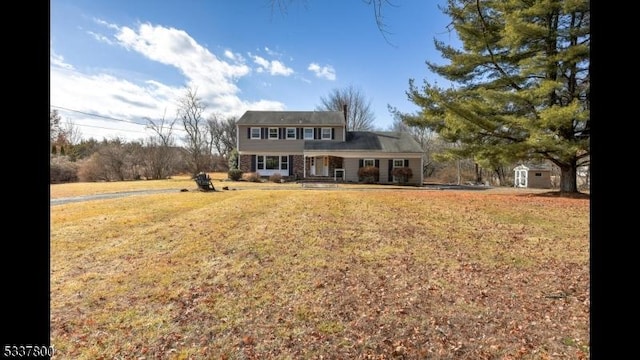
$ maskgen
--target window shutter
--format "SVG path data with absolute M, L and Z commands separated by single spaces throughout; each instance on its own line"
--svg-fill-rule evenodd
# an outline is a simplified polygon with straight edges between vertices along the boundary
M 391 182 L 392 180 L 393 159 L 389 159 L 388 164 L 388 181 Z
M 335 128 L 331 128 L 331 139 L 334 140 L 335 138 Z
M 255 172 L 256 170 L 256 164 L 257 160 L 256 155 L 251 155 L 251 172 Z
M 375 167 L 379 168 L 379 160 L 377 159 L 374 160 L 375 164 Z
M 288 168 L 288 175 L 291 176 L 294 174 L 293 169 L 293 155 L 289 155 Z
M 302 139 L 302 133 L 301 135 L 302 129 L 300 128 L 296 128 L 296 139 Z
M 247 134 L 249 139 L 251 138 L 251 128 L 250 127 L 246 130 L 248 130 Z
M 404 165 L 405 167 L 409 167 L 409 160 L 407 159 L 404 160 Z
M 286 135 L 285 130 L 286 132 L 285 128 L 280 128 L 279 133 L 279 139 L 285 139 Z
M 319 139 L 319 128 L 314 128 L 314 139 Z
M 363 166 L 363 159 L 359 159 L 359 168 L 362 168 Z

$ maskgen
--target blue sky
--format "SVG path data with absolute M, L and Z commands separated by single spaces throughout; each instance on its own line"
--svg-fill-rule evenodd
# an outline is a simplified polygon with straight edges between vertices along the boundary
M 387 34 L 381 33 L 375 23 L 374 8 L 361 0 L 282 0 L 287 11 L 271 7 L 271 0 L 135 0 L 51 0 L 50 5 L 50 106 L 59 112 L 64 122 L 72 122 L 83 137 L 97 139 L 118 137 L 130 140 L 144 139 L 153 134 L 145 126 L 147 117 L 156 121 L 175 119 L 177 101 L 188 87 L 193 87 L 206 106 L 204 116 L 239 117 L 247 110 L 315 110 L 332 91 L 352 86 L 360 91 L 370 103 L 375 116 L 374 127 L 386 131 L 394 121 L 386 106 L 394 106 L 404 112 L 414 112 L 419 109 L 407 99 L 408 81 L 413 77 L 418 85 L 424 81 L 445 83 L 427 70 L 425 60 L 443 63 L 440 54 L 434 49 L 433 38 L 455 45 L 458 39 L 445 28 L 450 21 L 437 7 L 445 0 L 393 0 L 381 8 Z

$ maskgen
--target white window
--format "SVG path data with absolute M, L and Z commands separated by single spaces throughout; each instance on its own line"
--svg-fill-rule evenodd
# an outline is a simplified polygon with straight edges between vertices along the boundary
M 399 167 L 404 167 L 404 159 L 394 159 L 393 162 L 393 166 L 394 168 Z
M 265 169 L 268 170 L 278 170 L 280 169 L 279 164 L 280 156 L 265 156 L 265 165 L 266 163 Z
M 286 139 L 296 139 L 296 128 L 287 128 L 286 131 Z
M 257 155 L 256 160 L 256 170 L 288 170 L 289 167 L 288 156 L 266 155 Z
M 268 138 L 271 139 L 278 139 L 279 137 L 278 128 L 269 128 Z
M 251 139 L 260 139 L 261 137 L 261 128 L 257 127 L 252 127 L 251 130 Z
M 331 140 L 331 136 L 332 130 L 331 128 L 322 128 L 321 135 L 321 139 L 326 140 Z
M 314 128 L 304 128 L 304 139 L 307 140 L 313 140 L 314 138 Z
M 363 163 L 363 167 L 371 166 L 375 166 L 375 160 L 373 159 L 364 159 Z

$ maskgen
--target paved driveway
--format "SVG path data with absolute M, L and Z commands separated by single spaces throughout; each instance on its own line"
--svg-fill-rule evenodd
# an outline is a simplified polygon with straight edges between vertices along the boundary
M 143 195 L 148 194 L 163 193 L 178 192 L 181 190 L 171 189 L 159 189 L 154 190 L 142 190 L 111 193 L 91 195 L 65 198 L 50 199 L 50 206 L 78 202 L 91 200 L 109 199 L 135 195 Z

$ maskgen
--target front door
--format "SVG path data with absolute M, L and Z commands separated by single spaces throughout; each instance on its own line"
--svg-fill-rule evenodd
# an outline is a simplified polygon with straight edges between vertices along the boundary
M 309 175 L 311 176 L 315 176 L 316 172 L 315 157 L 311 157 L 309 158 L 310 164 L 310 171 Z
M 309 160 L 309 176 L 329 176 L 329 156 L 319 156 L 317 157 L 310 157 Z
M 329 176 L 328 169 L 329 171 L 329 157 L 327 156 L 323 156 L 325 157 L 322 157 L 321 165 L 322 165 L 320 170 L 318 173 L 322 174 L 322 176 Z M 320 161 L 317 162 L 320 163 Z

